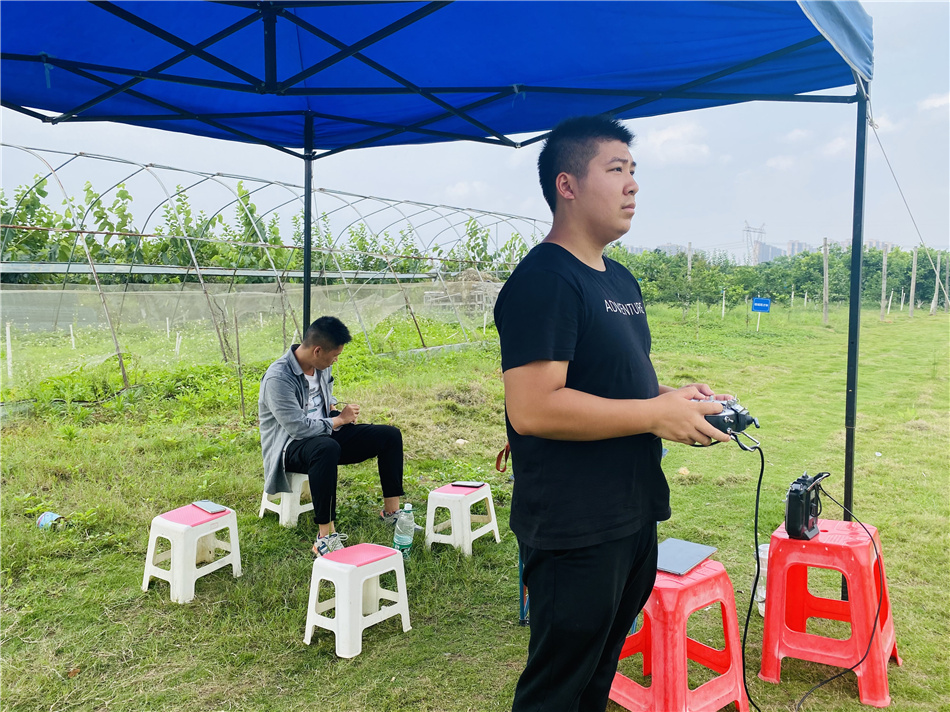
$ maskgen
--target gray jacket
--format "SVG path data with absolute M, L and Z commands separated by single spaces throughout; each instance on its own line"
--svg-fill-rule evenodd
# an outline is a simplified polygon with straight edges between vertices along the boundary
M 265 476 L 264 491 L 269 494 L 291 491 L 284 464 L 284 451 L 290 441 L 317 436 L 329 436 L 333 429 L 330 411 L 337 401 L 332 394 L 332 367 L 315 371 L 324 404 L 324 418 L 313 421 L 306 417 L 309 386 L 306 376 L 293 353 L 298 345 L 294 344 L 283 356 L 270 365 L 262 378 L 259 397 L 259 414 L 261 443 Z

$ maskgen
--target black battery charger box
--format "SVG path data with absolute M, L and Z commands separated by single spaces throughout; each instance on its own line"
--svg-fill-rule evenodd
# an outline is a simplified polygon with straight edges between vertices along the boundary
M 785 530 L 790 539 L 809 540 L 817 536 L 819 532 L 818 525 L 818 517 L 821 511 L 818 482 L 829 476 L 829 472 L 810 477 L 805 473 L 791 484 L 786 497 Z

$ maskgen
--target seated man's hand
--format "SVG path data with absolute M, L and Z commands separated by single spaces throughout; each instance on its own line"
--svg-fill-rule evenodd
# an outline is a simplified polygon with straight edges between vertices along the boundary
M 359 405 L 355 404 L 347 404 L 336 418 L 339 419 L 341 425 L 345 424 L 356 423 L 359 415 L 360 409 Z

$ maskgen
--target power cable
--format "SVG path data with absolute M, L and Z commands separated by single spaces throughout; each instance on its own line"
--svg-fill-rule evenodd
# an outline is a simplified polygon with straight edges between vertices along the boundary
M 758 553 L 759 542 L 758 529 L 760 502 L 760 497 L 765 465 L 764 451 L 757 445 L 749 449 L 759 452 L 761 463 L 756 491 L 754 521 L 754 538 L 756 565 L 755 573 L 751 588 L 750 600 L 745 621 L 741 649 L 743 680 L 743 685 L 750 703 L 757 712 L 761 712 L 761 710 L 753 699 L 748 687 L 746 676 L 746 658 L 745 654 L 747 637 L 752 610 L 755 603 L 755 595 L 761 571 L 761 564 Z
M 900 195 L 917 234 L 920 244 L 924 249 L 936 277 L 936 282 L 939 288 L 943 290 L 945 299 L 949 303 L 946 287 L 940 279 L 940 275 L 931 255 L 928 247 L 923 238 L 921 232 L 894 170 L 884 148 L 877 130 L 878 126 L 873 120 L 869 100 L 869 108 L 868 121 L 877 142 Z

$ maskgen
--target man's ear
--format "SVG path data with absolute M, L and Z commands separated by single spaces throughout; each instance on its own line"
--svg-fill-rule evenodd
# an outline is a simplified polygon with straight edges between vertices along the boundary
M 561 172 L 555 179 L 555 185 L 558 195 L 562 198 L 568 200 L 572 200 L 576 197 L 574 192 L 575 186 L 575 178 L 571 175 L 565 172 Z

